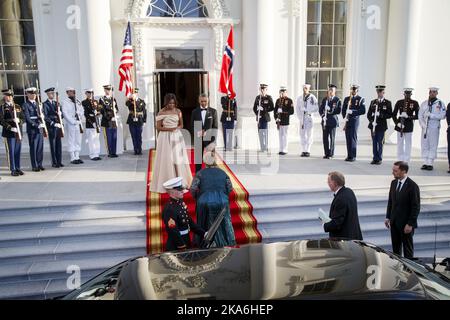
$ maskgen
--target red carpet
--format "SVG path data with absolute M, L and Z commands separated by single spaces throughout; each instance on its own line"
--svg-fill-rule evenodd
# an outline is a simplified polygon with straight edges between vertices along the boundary
M 236 239 L 238 245 L 261 242 L 261 235 L 257 228 L 257 222 L 253 214 L 253 208 L 249 201 L 249 194 L 237 177 L 220 158 L 217 165 L 228 174 L 233 184 L 233 190 L 230 196 L 230 209 L 232 221 Z M 150 192 L 148 187 L 151 181 L 153 163 L 155 159 L 156 151 L 152 149 L 149 154 L 149 164 L 147 178 L 147 252 L 150 254 L 163 252 L 165 248 L 165 244 L 167 240 L 167 236 L 162 219 L 162 211 L 169 198 L 167 194 L 160 194 Z M 195 202 L 190 193 L 187 193 L 184 199 L 189 211 L 190 216 L 196 221 Z M 188 154 L 192 162 L 194 154 L 192 150 L 188 150 Z M 191 169 L 194 176 L 195 174 L 195 166 L 191 164 Z

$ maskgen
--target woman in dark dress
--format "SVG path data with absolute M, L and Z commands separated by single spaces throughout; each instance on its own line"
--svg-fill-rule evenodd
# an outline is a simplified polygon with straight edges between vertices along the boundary
M 198 172 L 193 181 L 190 190 L 192 195 L 197 203 L 196 209 L 197 215 L 197 222 L 204 230 L 208 230 L 224 207 L 226 210 L 225 216 L 214 238 L 213 247 L 235 246 L 236 242 L 232 224 L 229 203 L 229 195 L 233 189 L 231 181 L 227 174 L 217 166 L 215 159 L 215 154 L 213 150 L 212 152 L 207 152 L 204 158 L 204 163 L 206 164 L 206 168 Z

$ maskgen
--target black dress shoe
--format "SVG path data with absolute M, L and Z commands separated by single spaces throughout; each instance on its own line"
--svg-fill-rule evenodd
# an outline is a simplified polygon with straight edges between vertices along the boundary
M 330 157 L 328 156 L 324 156 L 323 159 L 328 159 L 329 161 Z
M 355 159 L 351 158 L 348 158 L 344 160 L 347 162 L 355 162 Z
M 20 175 L 17 171 L 13 171 L 12 173 L 11 171 L 11 176 L 16 177 L 20 176 Z
M 371 162 L 371 165 L 377 165 L 377 160 L 376 162 L 375 160 Z
M 76 165 L 79 164 L 77 160 L 74 160 L 69 163 Z
M 427 170 L 428 166 L 427 165 L 423 165 L 421 168 L 421 170 Z
M 302 157 L 306 157 L 306 153 L 304 152 L 299 156 Z
M 43 167 L 39 167 L 40 172 L 41 171 L 45 171 L 45 168 Z
M 53 164 L 52 166 L 53 168 L 57 168 L 60 167 L 56 164 Z
M 21 176 L 23 176 L 25 173 L 21 170 L 20 169 L 15 171 Z
M 433 171 L 434 169 L 434 167 L 432 166 L 427 166 L 427 169 L 425 170 L 429 171 Z
M 78 159 L 79 163 L 80 164 L 84 164 L 84 161 L 80 159 Z
M 101 157 L 97 157 L 97 161 L 101 161 L 103 159 Z
M 57 165 L 61 168 L 65 167 L 65 165 L 64 165 L 61 163 Z
M 35 172 L 40 172 L 40 169 L 38 168 L 33 168 L 32 171 Z
M 382 161 L 377 161 L 376 165 L 381 165 L 382 163 Z
M 112 157 L 114 158 L 118 158 L 119 156 L 116 154 L 115 153 Z
M 311 155 L 310 153 L 305 153 L 305 157 L 309 158 Z

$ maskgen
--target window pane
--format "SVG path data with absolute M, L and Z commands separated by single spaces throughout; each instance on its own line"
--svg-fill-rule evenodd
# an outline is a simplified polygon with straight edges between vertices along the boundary
M 35 39 L 33 22 L 31 21 L 21 21 L 20 24 L 22 35 L 22 43 L 23 45 L 34 46 L 35 44 Z
M 22 47 L 23 61 L 23 69 L 21 70 L 37 70 L 37 61 L 36 48 L 34 47 Z
M 325 98 L 327 97 L 328 93 L 328 91 L 322 90 L 317 93 L 318 94 L 317 97 L 320 102 Z
M 17 8 L 19 12 L 21 19 L 33 19 L 32 10 L 31 0 L 19 0 L 19 5 Z
M 202 0 L 192 0 L 188 1 L 178 0 L 153 0 L 150 4 L 147 11 L 147 16 L 158 17 L 172 17 L 176 18 L 189 17 L 208 17 L 208 12 L 206 6 Z
M 5 21 L 0 20 L 0 27 L 2 38 L 2 44 L 5 45 L 20 45 L 21 43 L 21 36 L 19 30 L 19 23 L 15 21 Z
M 333 22 L 334 12 L 334 2 L 332 1 L 322 1 L 322 23 L 331 23 Z
M 345 45 L 346 33 L 346 26 L 344 25 L 335 25 L 334 34 L 334 45 L 344 46 Z
M 308 22 L 320 22 L 320 1 L 309 1 L 308 4 Z
M 331 68 L 332 66 L 332 47 L 326 47 L 322 46 L 321 48 L 320 67 L 323 68 Z
M 318 24 L 308 24 L 307 31 L 307 45 L 319 45 L 319 39 L 320 29 L 320 25 Z
M 22 92 L 23 95 L 24 88 L 23 83 L 23 78 L 21 73 L 8 73 L 7 76 L 8 88 L 14 87 L 14 92 L 18 93 L 21 92 Z
M 307 68 L 315 68 L 319 67 L 319 47 L 314 46 L 314 47 L 307 46 Z
M 318 71 L 307 71 L 306 74 L 306 83 L 311 84 L 311 90 L 317 90 L 318 86 L 317 82 L 318 78 Z
M 18 15 L 16 13 L 15 7 L 17 3 L 17 0 L 1 0 L 0 3 L 0 19 L 18 19 Z
M 38 73 L 24 73 L 24 83 L 26 87 L 35 86 L 36 86 L 38 79 Z
M 345 47 L 334 47 L 334 54 L 333 52 L 334 58 L 333 63 L 333 67 L 338 68 L 344 68 L 345 66 Z
M 343 71 L 333 71 L 332 74 L 332 80 L 333 84 L 335 84 L 338 88 L 339 89 L 343 88 Z
M 4 70 L 4 64 L 3 57 L 0 51 L 0 70 Z
M 345 1 L 336 1 L 335 4 L 335 23 L 346 23 L 347 19 L 346 14 L 347 14 L 346 3 Z
M 0 73 L 0 88 L 4 89 L 8 88 L 8 87 L 6 79 L 6 73 Z
M 321 43 L 319 44 L 324 45 L 331 46 L 333 43 L 333 25 L 331 24 L 323 24 L 322 26 L 321 39 Z
M 331 82 L 331 71 L 320 71 L 319 74 L 319 89 L 327 91 L 328 87 L 328 86 Z
M 5 58 L 5 69 L 8 70 L 23 70 L 22 65 L 23 67 L 23 61 L 22 48 L 17 46 L 13 46 L 9 47 L 3 47 L 4 54 Z

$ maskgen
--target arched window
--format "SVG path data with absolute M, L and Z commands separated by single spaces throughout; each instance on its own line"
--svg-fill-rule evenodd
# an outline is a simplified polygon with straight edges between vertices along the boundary
M 147 13 L 147 17 L 161 17 L 184 18 L 186 17 L 191 18 L 204 18 L 208 17 L 208 12 L 206 6 L 202 0 L 151 0 Z

